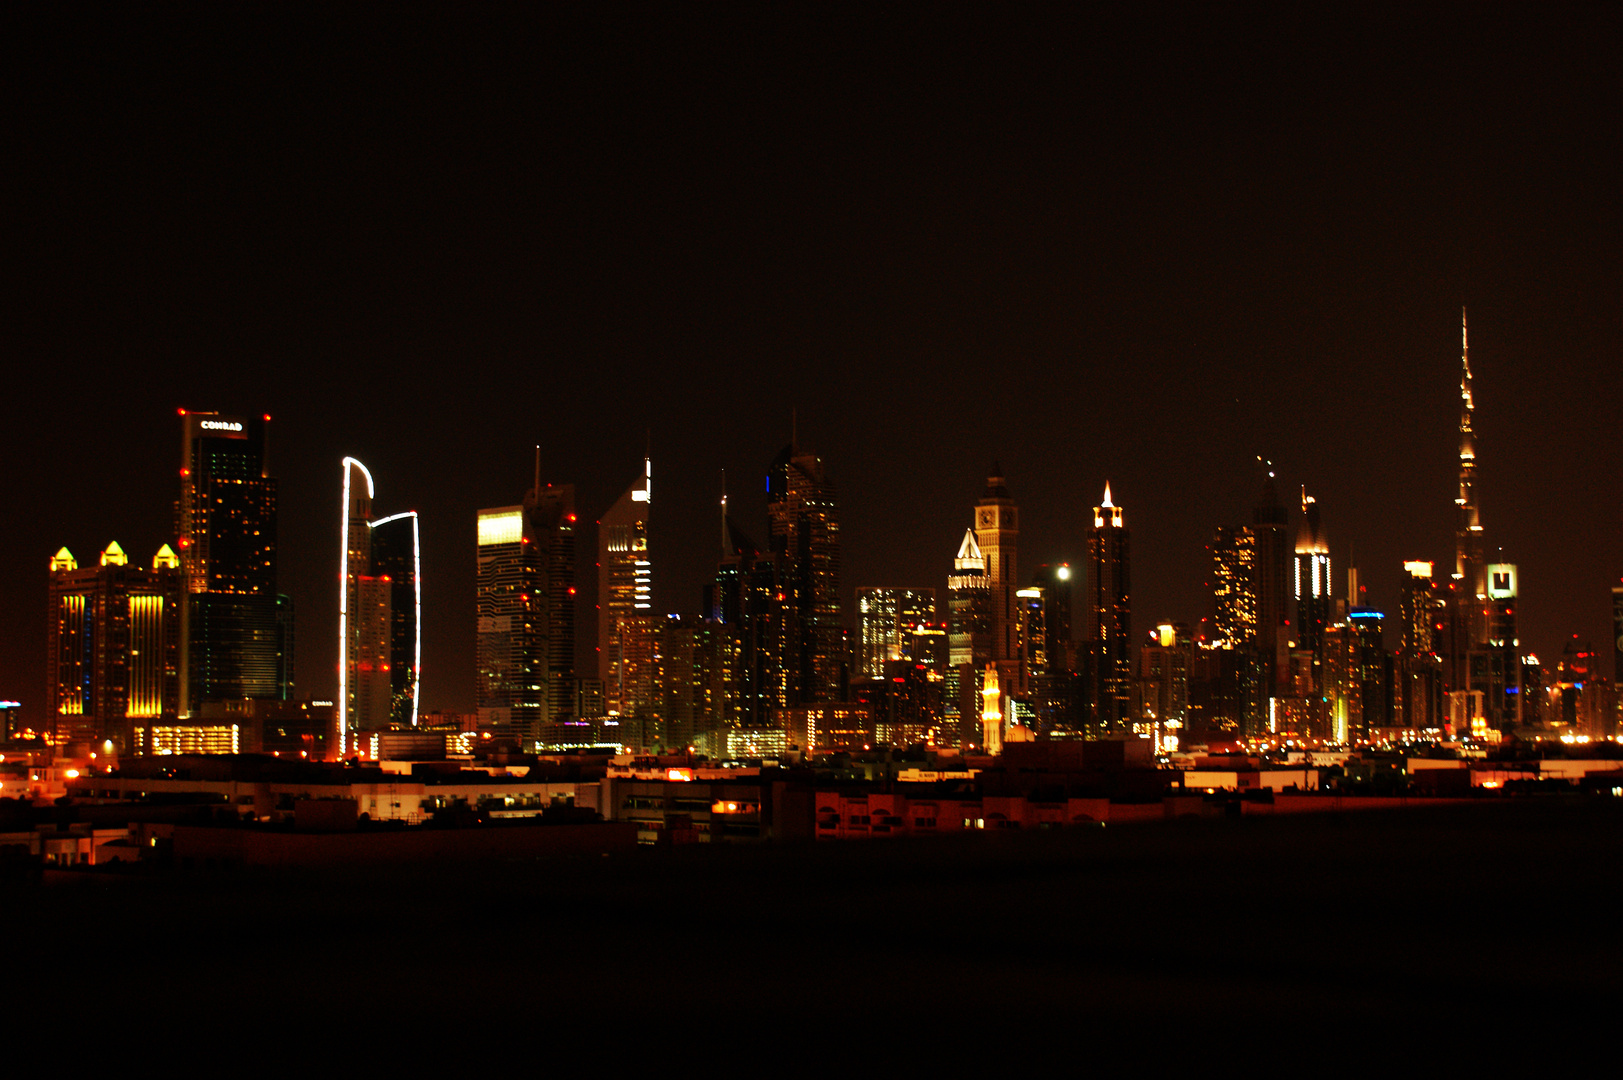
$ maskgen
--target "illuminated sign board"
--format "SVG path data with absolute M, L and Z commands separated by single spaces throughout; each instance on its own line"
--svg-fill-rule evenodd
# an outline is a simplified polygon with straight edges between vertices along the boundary
M 214 438 L 247 439 L 247 423 L 243 419 L 206 414 L 192 416 L 196 433 L 202 436 Z
M 501 544 L 518 544 L 523 538 L 523 515 L 520 507 L 508 510 L 485 512 L 478 515 L 478 546 L 482 547 Z
M 1514 599 L 1517 595 L 1517 567 L 1512 564 L 1493 564 L 1488 567 L 1488 596 L 1493 600 Z

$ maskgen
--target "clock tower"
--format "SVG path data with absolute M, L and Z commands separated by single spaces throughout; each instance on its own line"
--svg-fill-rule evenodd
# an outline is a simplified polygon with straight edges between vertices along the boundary
M 986 495 L 976 504 L 974 537 L 984 557 L 992 607 L 992 661 L 997 664 L 1003 688 L 1008 693 L 1022 693 L 1025 688 L 1019 614 L 1015 605 L 1017 568 L 1018 508 L 1010 497 L 1000 465 L 994 463 L 988 477 Z

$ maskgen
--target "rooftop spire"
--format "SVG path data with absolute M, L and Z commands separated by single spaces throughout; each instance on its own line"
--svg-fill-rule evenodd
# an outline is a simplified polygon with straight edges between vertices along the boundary
M 1124 528 L 1123 509 L 1115 506 L 1113 502 L 1109 482 L 1106 482 L 1102 503 L 1094 508 L 1093 522 L 1095 528 L 1103 528 L 1107 526 L 1114 528 Z
M 1473 377 L 1469 361 L 1467 311 L 1462 305 L 1461 326 L 1461 379 L 1460 384 L 1461 410 L 1459 426 L 1459 475 L 1457 496 L 1456 561 L 1455 578 L 1477 577 L 1481 561 L 1481 524 L 1474 488 L 1476 458 L 1474 428 L 1474 404 Z
M 955 567 L 960 570 L 971 568 L 978 569 L 984 569 L 984 556 L 976 538 L 973 528 L 967 528 L 955 560 Z

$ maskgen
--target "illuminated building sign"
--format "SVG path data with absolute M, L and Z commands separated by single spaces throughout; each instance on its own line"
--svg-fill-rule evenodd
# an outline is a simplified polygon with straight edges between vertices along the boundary
M 248 439 L 246 423 L 240 419 L 207 415 L 195 417 L 196 431 L 205 436 L 215 438 Z
M 1512 564 L 1493 564 L 1488 567 L 1488 594 L 1491 599 L 1514 599 L 1517 595 L 1517 567 Z
M 478 546 L 519 543 L 523 538 L 523 517 L 521 509 L 515 508 L 511 510 L 486 513 L 481 513 L 478 518 Z

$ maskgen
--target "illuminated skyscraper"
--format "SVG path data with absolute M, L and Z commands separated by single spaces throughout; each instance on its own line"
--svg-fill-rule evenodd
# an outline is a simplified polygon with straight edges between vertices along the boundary
M 388 651 L 390 670 L 390 723 L 416 726 L 420 705 L 421 641 L 422 610 L 420 529 L 416 511 L 409 511 L 370 521 L 373 573 L 385 586 L 389 595 Z
M 180 498 L 177 503 L 177 542 L 187 593 L 181 679 L 181 715 L 187 715 L 204 700 L 279 699 L 287 697 L 291 659 L 278 654 L 278 606 L 276 560 L 277 509 L 275 480 L 266 474 L 266 431 L 269 417 L 240 417 L 182 411 L 183 431 Z
M 1489 568 L 1485 561 L 1483 528 L 1475 490 L 1477 451 L 1474 428 L 1474 383 L 1469 357 L 1466 317 L 1462 308 L 1459 446 L 1459 474 L 1456 500 L 1455 568 L 1449 591 L 1444 680 L 1452 699 L 1449 707 L 1457 725 L 1461 716 L 1474 716 L 1479 705 L 1486 726 L 1504 731 L 1519 721 L 1521 663 L 1515 641 L 1516 574 L 1514 566 L 1502 563 Z
M 980 737 L 979 717 L 982 710 L 981 677 L 991 657 L 992 623 L 992 602 L 985 560 L 972 529 L 967 528 L 954 562 L 954 572 L 948 577 L 948 666 L 943 710 L 945 730 L 940 742 L 947 746 L 976 744 Z
M 415 725 L 419 698 L 421 625 L 420 544 L 416 512 L 412 511 L 377 520 L 373 516 L 374 479 L 359 460 L 347 456 L 343 461 L 343 507 L 340 576 L 343 583 L 339 609 L 339 662 L 338 739 L 340 756 L 355 749 L 350 740 L 356 731 L 378 731 L 392 723 Z
M 1033 662 L 1032 671 L 1050 674 L 1074 668 L 1076 656 L 1073 622 L 1073 571 L 1068 563 L 1040 565 L 1034 573 L 1032 587 L 1041 593 L 1043 656 L 1040 663 Z M 1028 644 L 1028 657 L 1033 654 Z
M 574 716 L 578 684 L 575 671 L 577 587 L 575 486 L 540 484 L 540 452 L 536 450 L 535 483 L 525 497 L 524 504 L 533 538 L 540 549 L 544 577 L 547 664 L 548 723 L 560 723 Z
M 1277 493 L 1271 469 L 1265 480 L 1262 496 L 1254 510 L 1252 528 L 1256 552 L 1254 584 L 1256 592 L 1257 629 L 1255 639 L 1262 665 L 1265 693 L 1269 696 L 1284 696 L 1289 678 L 1289 617 L 1287 512 Z
M 999 464 L 994 463 L 987 480 L 986 494 L 977 502 L 975 522 L 976 539 L 985 561 L 991 611 L 991 660 L 999 666 L 1001 688 L 1004 694 L 1021 694 L 1025 689 L 1024 648 L 1020 640 L 1021 618 L 1018 608 L 1017 579 L 1018 508 L 1011 498 Z
M 1190 676 L 1193 648 L 1187 624 L 1167 622 L 1158 624 L 1148 643 L 1140 647 L 1139 678 L 1144 700 L 1144 719 L 1152 721 L 1159 748 L 1176 749 L 1185 736 L 1189 718 Z
M 603 682 L 607 710 L 610 715 L 656 718 L 660 707 L 656 626 L 652 611 L 651 566 L 648 526 L 651 497 L 651 463 L 646 457 L 644 473 L 599 520 L 599 592 L 598 637 L 599 672 Z
M 785 632 L 790 652 L 791 704 L 839 701 L 847 667 L 839 587 L 840 561 L 840 536 L 834 489 L 820 457 L 793 444 L 784 448 L 773 462 L 766 481 L 771 546 L 787 596 Z
M 1304 486 L 1302 490 L 1302 521 L 1297 533 L 1294 558 L 1294 591 L 1297 612 L 1296 629 L 1296 650 L 1292 658 L 1305 674 L 1301 685 L 1293 688 L 1304 701 L 1312 733 L 1321 736 L 1327 733 L 1323 703 L 1324 633 L 1332 618 L 1331 583 L 1331 560 L 1316 500 L 1307 494 Z
M 1518 570 L 1514 564 L 1496 563 L 1485 567 L 1485 638 L 1480 649 L 1473 651 L 1471 661 L 1471 689 L 1483 691 L 1485 708 L 1491 725 L 1502 731 L 1509 730 L 1521 722 L 1521 665 L 1516 613 L 1518 605 Z
M 861 678 L 884 678 L 886 662 L 908 658 L 914 629 L 936 620 L 936 595 L 934 590 L 865 587 L 857 589 L 858 627 Z
M 1459 585 L 1455 593 L 1458 627 L 1456 649 L 1452 677 L 1463 686 L 1463 651 L 1486 639 L 1485 606 L 1487 595 L 1482 529 L 1475 491 L 1476 449 L 1474 431 L 1474 405 L 1473 380 L 1469 360 L 1466 318 L 1462 308 L 1461 404 L 1458 493 L 1456 499 L 1456 549 L 1454 579 Z
M 1069 564 L 1039 565 L 1030 586 L 1017 592 L 1022 618 L 1021 634 L 1024 646 L 1030 701 L 1036 716 L 1036 730 L 1046 736 L 1056 730 L 1082 731 L 1082 702 L 1076 675 L 1078 655 L 1072 627 L 1073 572 Z
M 1323 661 L 1323 633 L 1331 618 L 1331 560 L 1316 500 L 1307 494 L 1304 487 L 1302 494 L 1303 519 L 1298 532 L 1295 546 L 1294 589 L 1297 605 L 1297 639 L 1299 648 L 1314 655 L 1316 664 Z
M 547 721 L 547 653 L 545 607 L 544 555 L 534 537 L 523 505 L 479 511 L 477 522 L 477 674 L 476 701 L 480 726 L 529 750 L 539 741 L 543 724 Z
M 1441 730 L 1448 717 L 1443 705 L 1442 663 L 1437 654 L 1437 641 L 1444 616 L 1440 595 L 1433 578 L 1433 562 L 1412 559 L 1404 564 L 1406 574 L 1400 596 L 1400 639 L 1395 659 L 1395 700 L 1401 711 L 1403 727 L 1417 731 Z
M 181 619 L 183 584 L 178 560 L 167 544 L 157 552 L 150 571 L 131 566 L 116 541 L 102 551 L 98 567 L 81 569 L 65 547 L 51 561 L 47 667 L 47 703 L 56 744 L 109 741 L 122 753 L 140 752 L 145 728 L 154 723 L 173 722 L 179 715 Z
M 1131 642 L 1130 535 L 1124 523 L 1123 509 L 1112 504 L 1110 489 L 1106 483 L 1102 504 L 1093 509 L 1093 525 L 1087 536 L 1088 572 L 1087 636 L 1093 648 L 1095 724 L 1101 731 L 1116 732 L 1130 724 L 1134 661 Z
M 1218 526 L 1211 549 L 1215 608 L 1214 627 L 1220 642 L 1230 648 L 1250 647 L 1256 638 L 1257 620 L 1257 598 L 1255 584 L 1256 547 L 1254 534 L 1250 528 Z
M 726 512 L 726 496 L 722 500 L 722 554 L 715 583 L 709 591 L 707 607 L 711 619 L 724 625 L 734 643 L 727 648 L 737 655 L 724 712 L 741 726 L 766 727 L 773 723 L 774 711 L 789 705 L 788 643 L 786 635 L 787 593 L 780 582 L 777 562 L 739 529 Z
M 1332 741 L 1348 744 L 1356 742 L 1365 730 L 1363 711 L 1363 671 L 1361 645 L 1356 628 L 1351 619 L 1341 619 L 1325 629 L 1325 662 L 1323 670 L 1323 691 L 1328 736 Z

